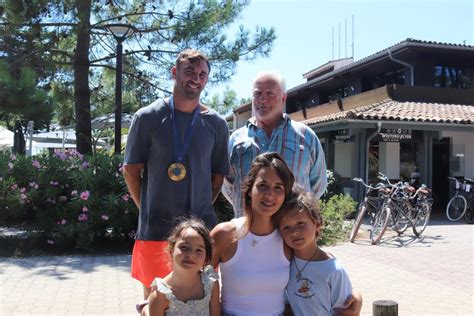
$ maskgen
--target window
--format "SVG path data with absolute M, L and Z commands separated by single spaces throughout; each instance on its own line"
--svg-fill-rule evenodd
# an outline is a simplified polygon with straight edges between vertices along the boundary
M 434 87 L 446 87 L 462 89 L 466 89 L 474 87 L 474 68 L 438 65 L 434 67 Z
M 405 84 L 405 74 L 404 69 L 398 69 L 396 70 L 384 73 L 375 77 L 373 81 L 372 86 L 374 89 L 380 87 L 384 86 L 388 84 L 398 84 L 402 85 Z

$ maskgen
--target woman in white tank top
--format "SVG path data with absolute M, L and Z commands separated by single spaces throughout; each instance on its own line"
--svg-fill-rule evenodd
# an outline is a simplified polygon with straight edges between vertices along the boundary
M 278 212 L 291 191 L 294 183 L 294 176 L 283 159 L 279 154 L 266 152 L 255 158 L 242 186 L 244 202 L 244 216 L 230 221 L 218 224 L 211 232 L 215 245 L 211 263 L 215 268 L 219 266 L 221 282 L 221 305 L 224 316 L 250 316 L 291 315 L 291 310 L 285 308 L 284 292 L 289 278 L 290 262 L 292 255 L 290 248 L 285 245 L 273 221 L 274 215 Z M 362 297 L 358 294 L 349 300 L 351 304 L 341 313 L 345 315 L 358 315 L 362 306 Z
M 289 278 L 289 267 L 291 255 L 289 248 L 285 247 L 282 238 L 272 222 L 272 216 L 278 212 L 294 183 L 294 177 L 284 161 L 277 153 L 265 153 L 256 157 L 242 187 L 242 192 L 245 197 L 244 206 L 244 217 L 217 225 L 211 233 L 215 241 L 215 248 L 212 263 L 216 268 L 219 264 L 222 284 L 221 298 L 224 315 L 244 316 L 249 315 L 282 315 L 285 309 L 284 298 L 284 290 Z

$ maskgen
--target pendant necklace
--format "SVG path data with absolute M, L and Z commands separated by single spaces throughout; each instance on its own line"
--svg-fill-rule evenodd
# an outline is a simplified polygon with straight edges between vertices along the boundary
M 255 239 L 256 235 L 254 235 L 254 234 L 250 232 L 252 240 L 251 243 L 252 247 L 258 246 L 257 245 L 257 244 L 268 236 L 270 235 L 268 235 L 262 236 L 261 235 L 259 239 Z
M 309 259 L 307 260 L 302 269 L 299 269 L 296 263 L 296 257 L 293 258 L 293 262 L 297 271 L 298 271 L 296 275 L 297 281 L 300 281 L 302 277 L 302 273 L 303 271 L 314 256 L 315 256 L 319 249 L 319 247 L 317 247 L 315 251 Z

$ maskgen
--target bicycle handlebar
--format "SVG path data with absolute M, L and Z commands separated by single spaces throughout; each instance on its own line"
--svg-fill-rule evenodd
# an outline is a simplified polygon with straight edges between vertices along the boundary
M 378 176 L 377 178 L 388 183 L 389 185 L 393 187 L 394 184 L 390 182 L 389 178 L 387 176 L 380 172 L 378 172 Z
M 363 179 L 358 177 L 356 177 L 352 179 L 352 180 L 360 183 L 370 191 L 373 190 L 378 190 L 385 187 L 387 186 L 383 183 L 378 183 L 374 186 L 370 185 L 365 183 Z
M 463 180 L 460 180 L 454 177 L 448 177 L 448 179 L 450 179 L 460 183 L 463 182 L 469 182 L 474 183 L 474 179 L 468 178 L 465 177 Z

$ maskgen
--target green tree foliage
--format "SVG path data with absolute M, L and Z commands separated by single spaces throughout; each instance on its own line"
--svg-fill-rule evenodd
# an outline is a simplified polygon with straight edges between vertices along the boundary
M 19 118 L 26 125 L 28 120 L 35 120 L 40 125 L 46 124 L 51 118 L 51 105 L 45 91 L 37 86 L 35 71 L 26 66 L 22 67 L 14 74 L 8 64 L 0 59 L 0 119 L 4 121 L 11 130 L 14 125 L 14 121 Z
M 219 96 L 219 94 L 215 94 L 211 97 L 207 103 L 207 105 L 214 109 L 219 113 L 223 115 L 229 115 L 233 109 L 239 105 L 236 93 L 228 87 L 226 87 L 222 94 L 222 97 Z
M 259 27 L 252 32 L 241 25 L 233 35 L 229 27 L 236 22 L 249 1 L 226 0 L 222 1 L 201 0 L 195 1 L 81 0 L 7 0 L 0 15 L 0 58 L 12 63 L 32 65 L 37 74 L 36 84 L 47 91 L 51 90 L 54 81 L 60 89 L 54 89 L 50 94 L 54 101 L 58 94 L 64 99 L 68 94 L 74 102 L 74 118 L 66 117 L 70 105 L 66 104 L 55 110 L 55 118 L 64 123 L 75 120 L 78 150 L 84 153 L 91 153 L 90 134 L 90 119 L 92 115 L 112 111 L 114 82 L 111 75 L 115 72 L 115 50 L 116 42 L 105 26 L 111 23 L 127 23 L 134 26 L 136 32 L 124 42 L 123 71 L 124 109 L 132 111 L 171 91 L 172 84 L 170 70 L 179 51 L 189 47 L 199 49 L 209 56 L 212 66 L 210 84 L 228 80 L 234 73 L 237 61 L 254 59 L 269 54 L 275 37 L 274 29 Z M 59 106 L 54 102 L 54 108 Z

